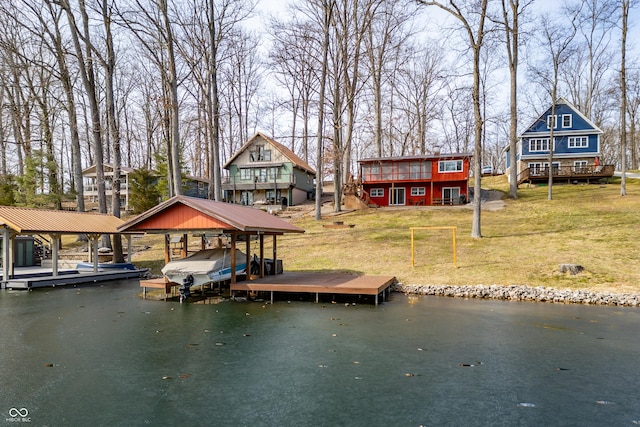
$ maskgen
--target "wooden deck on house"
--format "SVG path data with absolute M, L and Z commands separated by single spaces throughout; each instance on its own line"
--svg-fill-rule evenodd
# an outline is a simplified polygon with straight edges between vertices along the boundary
M 575 167 L 559 166 L 553 168 L 553 180 L 559 182 L 566 182 L 570 183 L 574 181 L 591 182 L 610 178 L 614 175 L 615 165 L 604 165 L 600 166 L 590 165 L 583 167 Z M 521 172 L 518 178 L 518 185 L 526 182 L 530 184 L 535 183 L 543 183 L 548 181 L 549 177 L 549 172 L 548 168 L 538 169 L 527 168 Z
M 267 276 L 250 281 L 241 282 L 230 285 L 230 290 L 233 296 L 237 291 L 254 292 L 270 292 L 272 303 L 274 292 L 299 293 L 316 293 L 316 303 L 320 294 L 361 295 L 375 296 L 375 304 L 378 304 L 380 295 L 384 300 L 395 280 L 394 276 L 363 276 L 340 273 L 287 272 L 277 275 Z

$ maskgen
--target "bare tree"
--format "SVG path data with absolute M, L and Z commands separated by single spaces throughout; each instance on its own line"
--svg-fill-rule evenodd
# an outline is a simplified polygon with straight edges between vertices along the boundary
M 529 0 L 522 3 L 518 0 L 501 0 L 505 41 L 508 58 L 508 62 L 510 81 L 510 102 L 509 113 L 510 117 L 509 140 L 509 160 L 510 164 L 509 175 L 509 182 L 510 186 L 509 197 L 513 199 L 517 198 L 518 179 L 517 174 L 517 152 L 518 110 L 517 106 L 519 53 L 520 41 L 520 18 L 524 11 L 534 0 Z
M 289 102 L 285 104 L 291 107 L 291 149 L 295 151 L 297 139 L 301 139 L 301 149 L 302 157 L 308 164 L 310 160 L 310 128 L 312 116 L 311 110 L 317 95 L 319 78 L 317 64 L 321 62 L 319 50 L 323 40 L 319 40 L 315 37 L 316 32 L 312 22 L 308 20 L 302 21 L 294 17 L 291 22 L 285 22 L 278 20 L 272 20 L 270 26 L 274 39 L 274 44 L 269 54 L 271 67 L 275 70 L 273 76 L 287 92 L 289 96 Z M 298 137 L 297 125 L 299 116 L 302 122 L 302 135 Z
M 335 4 L 335 0 L 321 0 L 323 23 L 323 40 L 322 47 L 320 83 L 318 118 L 317 141 L 316 177 L 315 208 L 315 220 L 322 220 L 321 208 L 322 204 L 323 180 L 323 140 L 325 97 L 325 91 L 328 69 L 328 57 L 330 37 L 330 26 L 333 15 Z
M 482 153 L 483 119 L 481 107 L 480 80 L 481 67 L 480 65 L 482 49 L 486 32 L 485 27 L 485 21 L 487 14 L 487 6 L 488 0 L 481 0 L 479 5 L 474 2 L 461 2 L 450 0 L 447 5 L 437 1 L 418 0 L 425 5 L 436 6 L 447 12 L 458 20 L 467 36 L 469 44 L 473 54 L 473 86 L 472 95 L 475 125 L 474 130 L 474 151 L 476 159 L 474 170 L 474 210 L 471 237 L 476 238 L 481 238 L 481 165 L 480 161 Z M 469 20 L 475 18 L 474 24 Z
M 626 123 L 627 107 L 626 66 L 626 53 L 627 47 L 626 42 L 628 27 L 628 19 L 631 0 L 621 0 L 621 54 L 620 77 L 621 107 L 620 105 L 620 142 L 621 164 L 621 178 L 620 195 L 624 197 L 627 193 L 626 188 L 627 154 L 627 134 Z
M 444 84 L 442 77 L 444 59 L 440 48 L 434 44 L 429 44 L 421 49 L 413 52 L 410 60 L 400 66 L 396 73 L 392 83 L 399 101 L 401 114 L 407 119 L 407 126 L 410 133 L 406 136 L 411 139 L 413 148 L 412 153 L 424 155 L 428 153 L 427 141 L 429 132 L 435 119 L 442 116 L 442 100 L 439 95 Z M 395 114 L 389 122 L 393 123 L 397 120 Z
M 640 70 L 635 70 L 627 80 L 626 86 L 627 90 L 626 99 L 627 97 L 627 113 L 630 121 L 629 128 L 629 147 L 631 168 L 636 169 L 640 168 L 638 164 L 638 133 L 640 129 Z
M 531 69 L 551 99 L 551 106 L 549 126 L 550 131 L 549 144 L 548 169 L 548 200 L 553 200 L 553 184 L 554 132 L 557 122 L 555 116 L 560 68 L 566 62 L 573 52 L 571 44 L 576 34 L 577 28 L 576 23 L 578 10 L 572 15 L 568 21 L 564 16 L 561 23 L 554 22 L 548 15 L 542 16 L 540 22 L 541 29 L 539 35 L 541 44 L 546 48 L 544 56 L 538 65 L 534 65 Z
M 383 2 L 376 10 L 372 18 L 372 23 L 364 30 L 366 31 L 364 40 L 368 62 L 368 69 L 370 77 L 370 83 L 373 100 L 374 123 L 373 132 L 373 141 L 377 157 L 382 157 L 383 147 L 382 137 L 383 119 L 383 95 L 382 91 L 386 79 L 391 78 L 398 67 L 397 58 L 401 49 L 407 45 L 411 32 L 407 30 L 407 25 L 411 17 L 415 12 L 406 2 L 402 1 Z M 395 62 L 394 70 L 388 70 Z
M 82 31 L 77 25 L 75 16 L 68 0 L 61 0 L 59 4 L 65 12 L 70 26 L 70 30 L 78 63 L 80 74 L 85 90 L 85 94 L 89 102 L 91 117 L 91 127 L 92 145 L 96 167 L 96 176 L 98 196 L 99 212 L 103 213 L 107 213 L 103 159 L 102 132 L 98 95 L 98 90 L 93 62 L 93 48 L 91 44 L 91 36 L 89 30 L 89 19 L 84 0 L 79 1 L 79 9 L 82 19 Z M 84 51 L 81 41 L 81 39 L 84 43 Z

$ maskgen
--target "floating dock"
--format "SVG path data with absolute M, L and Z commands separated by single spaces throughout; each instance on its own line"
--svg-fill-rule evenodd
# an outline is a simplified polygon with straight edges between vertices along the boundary
M 56 276 L 39 274 L 39 275 L 20 276 L 10 279 L 3 283 L 3 287 L 7 289 L 26 289 L 61 286 L 95 283 L 104 281 L 121 280 L 134 278 L 138 278 L 147 270 L 114 270 L 116 271 L 92 272 L 83 273 L 75 272 L 65 272 Z
M 271 292 L 271 303 L 275 292 L 302 293 L 315 293 L 317 303 L 320 294 L 329 294 L 368 295 L 375 296 L 375 304 L 377 305 L 381 296 L 385 300 L 396 278 L 392 276 L 365 276 L 340 273 L 285 272 L 285 273 L 233 284 L 230 285 L 230 290 L 233 296 L 237 291 L 254 292 Z

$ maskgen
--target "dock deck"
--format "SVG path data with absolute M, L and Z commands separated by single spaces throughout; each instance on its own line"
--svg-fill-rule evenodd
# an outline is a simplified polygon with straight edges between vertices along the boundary
M 105 281 L 119 280 L 135 278 L 139 278 L 146 270 L 118 270 L 112 271 L 80 273 L 76 272 L 65 272 L 57 276 L 53 276 L 49 273 L 48 275 L 22 276 L 7 280 L 2 286 L 8 289 L 28 289 L 44 287 L 50 287 L 82 284 L 95 283 Z
M 320 294 L 375 295 L 375 302 L 377 306 L 380 294 L 384 299 L 395 280 L 394 276 L 363 276 L 340 273 L 285 272 L 285 273 L 229 285 L 233 296 L 236 291 L 257 292 L 271 292 L 271 303 L 275 292 L 304 293 L 316 293 L 316 303 Z

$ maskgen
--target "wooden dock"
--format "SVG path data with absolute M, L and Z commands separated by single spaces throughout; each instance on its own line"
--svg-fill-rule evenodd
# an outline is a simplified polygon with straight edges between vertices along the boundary
M 164 289 L 164 301 L 171 295 L 172 297 L 174 294 L 174 287 L 180 286 L 180 284 L 173 282 L 169 281 L 163 277 L 161 278 L 156 278 L 150 279 L 140 280 L 140 286 L 143 290 L 143 298 L 146 299 L 147 289 Z
M 119 280 L 135 278 L 139 278 L 146 270 L 118 270 L 112 271 L 82 273 L 67 273 L 56 276 L 48 275 L 42 275 L 26 277 L 19 277 L 7 280 L 3 286 L 8 289 L 26 289 L 84 284 L 94 283 L 106 281 Z
M 363 276 L 340 273 L 285 272 L 279 275 L 267 276 L 250 281 L 241 282 L 230 285 L 230 290 L 233 296 L 236 291 L 255 292 L 271 292 L 271 303 L 275 292 L 302 293 L 316 293 L 316 303 L 320 294 L 375 295 L 375 304 L 378 304 L 380 295 L 384 300 L 396 278 L 392 276 Z

